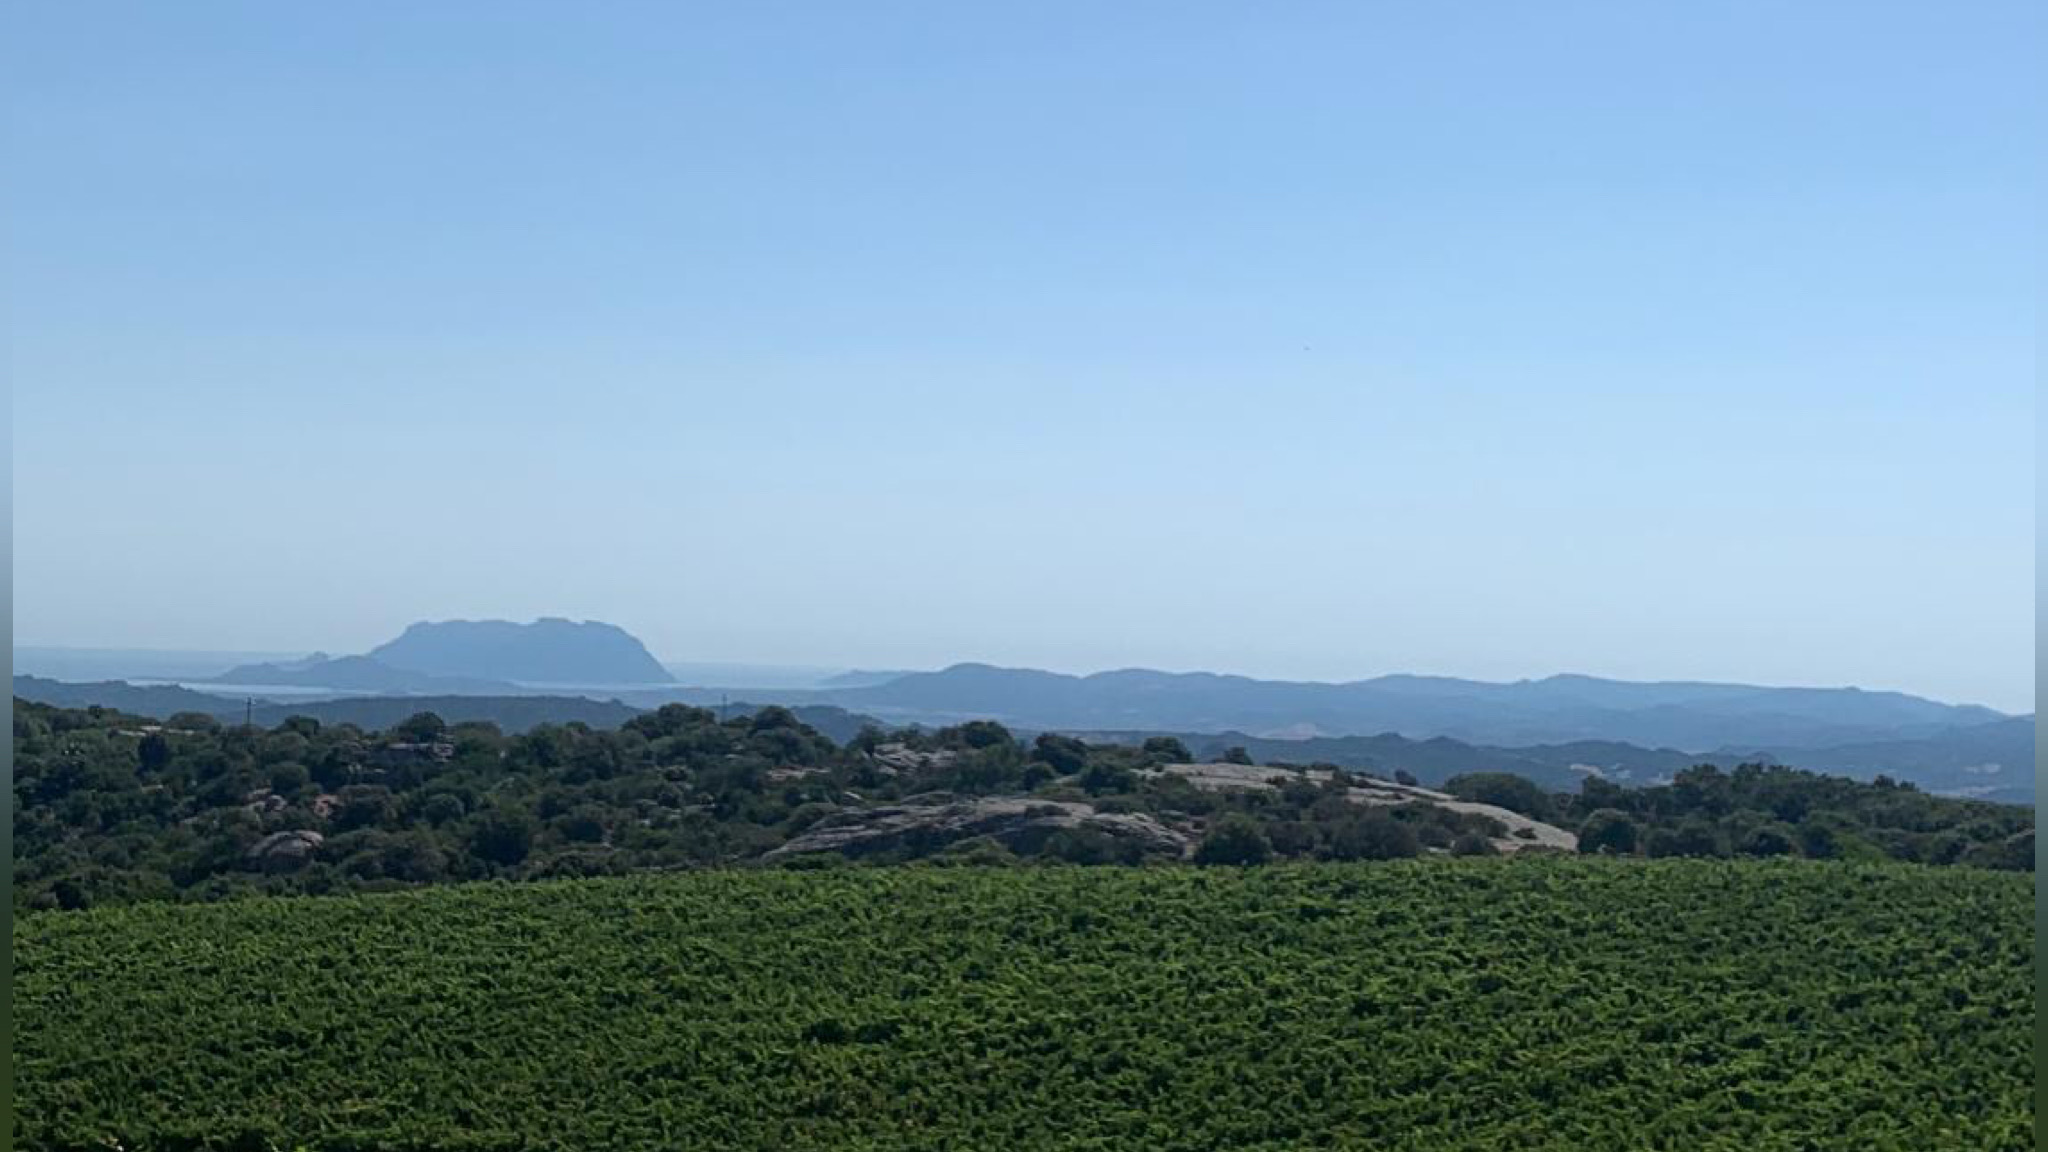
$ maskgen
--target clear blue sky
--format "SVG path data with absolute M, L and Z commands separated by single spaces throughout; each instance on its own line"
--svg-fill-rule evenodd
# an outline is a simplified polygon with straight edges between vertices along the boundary
M 15 405 L 15 633 L 22 644 L 361 651 L 417 618 L 560 615 L 615 620 L 667 658 L 907 667 L 974 659 L 1076 670 L 1135 665 L 1338 679 L 1402 670 L 1507 678 L 1556 672 L 1888 687 L 2027 710 L 2033 691 L 2034 386 L 2042 173 L 2039 3 L 997 4 L 15 3 L 6 33 L 5 340 Z

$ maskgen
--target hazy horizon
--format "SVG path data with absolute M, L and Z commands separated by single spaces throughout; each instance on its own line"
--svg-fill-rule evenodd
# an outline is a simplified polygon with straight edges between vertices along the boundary
M 1986 706 L 2013 716 L 2033 713 L 2033 699 L 2022 700 L 2017 706 L 2004 706 L 1994 701 L 1943 697 L 1896 686 L 1864 683 L 1770 682 L 1734 677 L 1705 677 L 1685 675 L 1612 676 L 1568 667 L 1520 675 L 1478 676 L 1443 670 L 1389 669 L 1354 675 L 1295 675 L 1282 672 L 1253 672 L 1227 667 L 1172 667 L 1141 663 L 1060 667 L 964 657 L 919 665 L 820 662 L 815 660 L 775 661 L 671 656 L 650 645 L 650 653 L 666 667 L 816 673 L 823 675 L 853 672 L 882 673 L 936 672 L 962 663 L 1044 671 L 1075 676 L 1139 669 L 1177 674 L 1210 674 L 1243 676 L 1261 680 L 1336 683 L 1367 680 L 1383 676 L 1408 675 L 1499 683 L 1538 681 L 1557 676 L 1579 676 L 1650 683 L 1704 682 L 1742 684 L 1766 688 L 1846 688 L 1872 692 L 1899 692 L 1949 704 Z M 235 657 L 243 661 L 296 659 L 320 653 L 335 657 L 362 654 L 375 644 L 349 649 L 326 647 L 266 649 L 148 648 L 73 645 L 16 641 L 15 652 L 63 652 L 80 654 Z M 747 685 L 737 680 L 730 683 L 704 682 L 703 687 L 768 687 L 770 683 Z
M 360 653 L 417 619 L 559 615 L 619 622 L 665 660 L 873 668 L 936 667 L 965 660 L 1070 671 L 1136 666 L 1329 681 L 1406 671 L 1504 681 L 1551 674 L 1868 687 L 2030 712 L 2034 693 L 2034 458 L 2040 114 L 2034 48 L 2048 31 L 2038 5 L 1829 4 L 1715 10 L 1174 6 L 680 8 L 495 4 L 488 15 L 426 6 L 34 6 L 5 54 L 12 154 L 2 257 L 15 281 L 6 354 L 13 385 L 15 628 L 24 645 Z
M 987 1148 L 2019 1148 L 2038 1117 L 2026 1060 L 2039 843 L 2036 586 L 2048 6 L 2037 0 L 1394 2 L 489 1 L 43 0 L 0 14 L 0 369 L 11 386 L 15 1127 L 28 1148 Z

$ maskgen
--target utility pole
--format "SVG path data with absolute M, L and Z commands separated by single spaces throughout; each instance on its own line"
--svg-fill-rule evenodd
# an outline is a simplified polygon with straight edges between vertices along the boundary
M 719 719 L 721 724 L 725 722 L 727 718 L 728 706 L 728 696 L 722 692 L 719 714 Z
M 253 728 L 253 697 L 245 698 L 245 727 Z

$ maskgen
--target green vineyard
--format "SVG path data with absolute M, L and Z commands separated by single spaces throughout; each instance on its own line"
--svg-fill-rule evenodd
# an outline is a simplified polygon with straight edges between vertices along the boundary
M 1152 1149 L 1597 1150 L 2029 1149 L 2032 1139 L 2032 877 L 1979 870 L 1818 862 L 1614 861 L 1559 858 L 1213 868 L 890 868 L 808 872 L 720 871 L 195 905 L 147 904 L 16 920 L 16 1127 L 20 1146 L 47 1149 Z

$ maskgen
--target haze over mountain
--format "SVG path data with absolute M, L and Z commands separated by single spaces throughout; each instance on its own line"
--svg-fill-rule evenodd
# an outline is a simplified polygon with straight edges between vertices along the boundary
M 2032 716 L 1945 729 L 1933 736 L 1813 749 L 1730 748 L 1700 753 L 1596 740 L 1519 747 L 1476 744 L 1444 737 L 1412 739 L 1391 733 L 1290 739 L 1235 731 L 1063 730 L 1094 743 L 1137 744 L 1154 735 L 1178 737 L 1199 759 L 1216 759 L 1230 747 L 1243 747 L 1259 763 L 1333 764 L 1388 776 L 1404 770 L 1430 786 L 1470 772 L 1510 772 L 1555 791 L 1574 791 L 1585 777 L 1596 775 L 1627 786 L 1654 784 L 1693 764 L 1712 762 L 1728 768 L 1747 761 L 1773 762 L 1867 780 L 1884 773 L 1930 792 L 2028 804 L 2034 797 Z M 522 732 L 541 723 L 582 723 L 606 729 L 680 696 L 736 716 L 759 710 L 758 692 L 721 702 L 696 689 L 630 695 L 633 702 L 562 694 L 353 696 L 337 699 L 262 702 L 253 711 L 257 724 L 273 725 L 292 715 L 380 730 L 424 710 L 451 722 L 488 721 L 508 732 Z M 168 685 L 133 685 L 121 682 L 71 683 L 17 675 L 13 693 L 20 698 L 66 707 L 108 706 L 127 713 L 163 718 L 178 712 L 202 712 L 234 723 L 244 719 L 247 701 Z M 876 718 L 831 705 L 795 704 L 797 717 L 842 744 Z
M 247 701 L 166 684 L 139 685 L 119 681 L 72 682 L 19 674 L 12 678 L 13 697 L 65 708 L 105 707 L 131 714 L 161 719 L 180 712 L 197 712 L 215 716 L 240 715 Z
M 1200 751 L 1242 744 L 1261 760 L 1320 761 L 1440 780 L 1459 771 L 1510 770 L 1562 789 L 1593 771 L 1624 782 L 1648 782 L 1692 763 L 1767 760 L 1866 778 L 1886 772 L 1932 789 L 2010 799 L 2031 797 L 2032 724 L 1979 706 L 1946 704 L 1896 692 L 1692 682 L 1638 683 L 1570 674 L 1505 683 L 1398 674 L 1344 683 L 1263 680 L 1233 675 L 1125 669 L 1080 676 L 967 662 L 931 672 L 864 671 L 806 676 L 782 668 L 752 686 L 679 684 L 637 639 L 613 624 L 546 617 L 525 625 L 501 621 L 420 622 L 365 655 L 249 663 L 186 684 L 236 689 L 234 698 L 114 682 L 78 684 L 16 678 L 17 695 L 69 706 L 97 703 L 155 716 L 185 709 L 239 716 L 244 697 L 268 686 L 359 698 L 347 706 L 313 708 L 306 699 L 281 699 L 264 710 L 389 723 L 424 708 L 524 728 L 543 721 L 607 724 L 669 702 L 779 704 L 810 713 L 842 738 L 869 716 L 885 725 L 939 726 L 989 718 L 1021 731 L 1176 735 Z M 698 672 L 744 666 L 678 665 Z
M 1258 763 L 1327 763 L 1387 775 L 1400 769 L 1433 786 L 1464 772 L 1507 772 L 1530 779 L 1553 791 L 1575 791 L 1586 777 L 1597 776 L 1628 787 L 1662 783 L 1689 766 L 1710 763 L 1729 770 L 1743 763 L 1777 764 L 1868 781 L 1883 774 L 1936 794 L 2029 804 L 2034 801 L 2034 717 L 2028 716 L 1951 729 L 1923 738 L 1808 749 L 1728 749 L 1694 752 L 1594 740 L 1523 746 L 1473 744 L 1441 736 L 1418 740 L 1391 734 L 1293 739 L 1255 736 L 1244 733 L 1067 732 L 1092 742 L 1139 743 L 1151 736 L 1175 735 L 1200 759 L 1214 759 L 1231 747 L 1243 748 Z
M 1401 675 L 1344 683 L 1257 680 L 1241 676 L 1128 669 L 1083 676 L 961 663 L 938 672 L 914 673 L 876 684 L 786 695 L 872 713 L 893 721 L 937 723 L 984 717 L 1030 728 L 1109 730 L 1239 731 L 1293 736 L 1398 734 L 1412 738 L 1443 736 L 1485 744 L 1526 745 L 1601 740 L 1702 752 L 1736 746 L 1791 749 L 1918 737 L 2006 718 L 1989 708 L 1941 703 L 1895 692 L 1680 682 L 1638 683 L 1569 675 L 1506 683 Z
M 493 620 L 420 622 L 365 655 L 250 663 L 189 683 L 249 689 L 265 685 L 348 694 L 515 695 L 543 691 L 598 692 L 647 708 L 674 699 L 710 703 L 743 691 L 746 698 L 794 705 L 825 704 L 874 715 L 892 723 L 944 724 L 984 718 L 1035 730 L 1243 732 L 1265 737 L 1368 736 L 1391 733 L 1417 740 L 1443 736 L 1480 745 L 1519 746 L 1605 741 L 1698 754 L 1736 749 L 1797 750 L 1922 739 L 2007 718 L 1986 707 L 1942 703 L 1898 692 L 1837 688 L 1787 688 L 1704 682 L 1627 682 L 1573 674 L 1503 683 L 1434 676 L 1394 675 L 1342 683 L 1270 680 L 1207 672 L 1171 673 L 1133 667 L 1081 676 L 968 662 L 929 672 L 856 671 L 815 677 L 772 676 L 783 684 L 680 684 L 637 638 L 614 624 L 546 617 L 524 624 Z
M 1724 766 L 1746 760 L 1768 760 L 1813 770 L 1868 778 L 1879 773 L 1910 780 L 1931 791 L 2001 800 L 2031 799 L 2035 793 L 2034 752 L 2036 740 L 2036 717 L 2029 715 L 1948 729 L 1925 737 L 1876 741 L 1822 748 L 1767 750 L 1760 754 L 1738 748 L 1722 749 L 1710 758 Z

